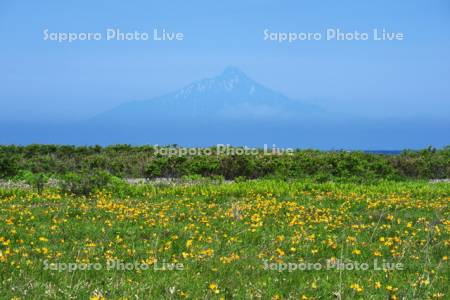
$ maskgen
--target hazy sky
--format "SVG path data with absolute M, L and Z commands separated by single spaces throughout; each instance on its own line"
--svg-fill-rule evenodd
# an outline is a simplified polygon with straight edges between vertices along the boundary
M 237 66 L 255 80 L 292 98 L 315 103 L 333 112 L 346 112 L 365 117 L 423 118 L 446 119 L 450 113 L 450 2 L 446 0 L 412 1 L 303 1 L 233 1 L 110 1 L 18 1 L 0 0 L 0 120 L 15 120 L 68 121 L 86 118 L 124 102 L 151 98 L 175 90 L 196 80 L 216 75 L 229 65 Z M 375 28 L 404 33 L 404 41 L 317 41 L 286 42 L 264 41 L 263 30 L 268 29 L 272 32 L 325 32 L 327 28 L 338 28 L 345 32 L 371 32 Z M 155 29 L 184 33 L 184 41 L 81 41 L 69 42 L 44 41 L 44 30 L 51 32 L 99 32 L 105 35 L 106 28 L 118 28 L 122 31 L 151 32 Z

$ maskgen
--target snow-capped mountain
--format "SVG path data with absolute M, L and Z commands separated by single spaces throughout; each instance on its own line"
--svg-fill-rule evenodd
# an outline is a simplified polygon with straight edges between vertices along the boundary
M 237 120 L 259 120 L 284 118 L 294 119 L 317 109 L 301 102 L 292 100 L 255 82 L 238 69 L 234 67 L 228 67 L 216 77 L 200 80 L 172 93 L 146 101 L 138 101 L 126 103 L 95 117 L 93 121 L 120 124 L 147 124 L 156 121 L 181 121 L 209 123 L 216 121 Z

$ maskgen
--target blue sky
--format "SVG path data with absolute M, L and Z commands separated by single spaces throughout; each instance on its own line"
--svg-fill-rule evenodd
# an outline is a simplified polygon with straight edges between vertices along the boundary
M 96 1 L 16 1 L 0 0 L 0 120 L 5 121 L 39 121 L 60 122 L 84 119 L 128 101 L 147 99 L 175 90 L 199 79 L 216 75 L 229 65 L 237 66 L 255 80 L 292 98 L 314 103 L 336 113 L 344 113 L 371 119 L 390 118 L 429 119 L 447 121 L 450 110 L 450 1 L 444 1 L 283 1 Z M 356 30 L 370 32 L 375 28 L 404 33 L 405 41 L 304 41 L 289 44 L 263 41 L 263 32 L 266 28 L 272 31 L 295 32 L 322 32 L 328 28 L 338 28 L 348 32 Z M 103 32 L 108 28 L 119 28 L 123 31 L 151 32 L 155 28 L 184 33 L 185 39 L 179 42 L 134 41 L 130 42 L 97 41 L 65 43 L 43 40 L 43 29 L 53 32 Z

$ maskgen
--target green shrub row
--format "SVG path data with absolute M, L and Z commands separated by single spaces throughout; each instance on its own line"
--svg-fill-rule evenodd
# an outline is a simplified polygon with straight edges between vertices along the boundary
M 220 177 L 227 179 L 244 178 L 249 179 L 270 177 L 286 179 L 312 177 L 322 181 L 337 179 L 371 180 L 376 179 L 423 179 L 450 178 L 450 146 L 440 149 L 430 148 L 418 151 L 404 151 L 397 155 L 389 155 L 360 152 L 336 151 L 298 150 L 291 154 L 275 155 L 265 155 L 262 151 L 258 154 L 238 155 L 215 155 L 181 156 L 163 156 L 155 153 L 155 148 L 151 146 L 138 146 L 120 145 L 105 147 L 96 146 L 84 147 L 49 145 L 31 145 L 29 146 L 0 146 L 0 178 L 11 178 L 25 172 L 64 176 L 72 174 L 70 181 L 88 180 L 89 174 L 100 171 L 120 178 L 152 178 L 161 177 L 180 178 L 184 176 Z M 88 174 L 82 178 L 75 178 L 77 174 Z

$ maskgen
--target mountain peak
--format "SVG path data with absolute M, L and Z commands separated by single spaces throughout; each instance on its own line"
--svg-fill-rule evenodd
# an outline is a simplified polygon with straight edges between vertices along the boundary
M 187 98 L 196 93 L 200 93 L 204 94 L 210 92 L 215 94 L 223 92 L 237 92 L 245 90 L 252 94 L 255 90 L 256 84 L 239 69 L 233 66 L 227 66 L 221 74 L 211 78 L 207 78 L 193 83 L 180 90 L 175 93 L 175 97 L 179 99 L 183 98 Z M 212 99 L 217 96 L 211 96 L 211 100 Z
M 246 74 L 243 72 L 238 68 L 234 66 L 227 66 L 219 77 L 224 78 L 234 78 L 236 77 L 247 78 Z

